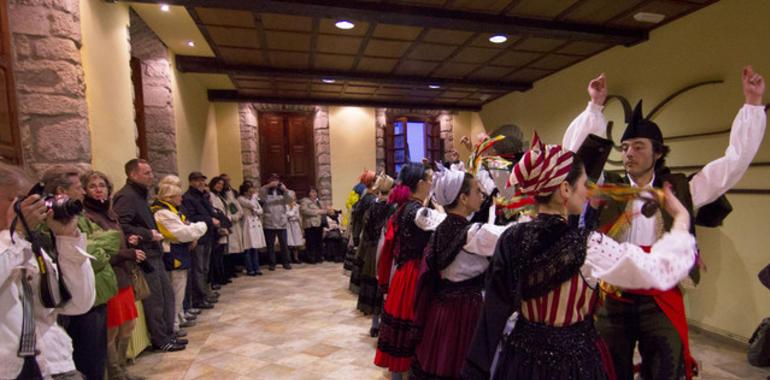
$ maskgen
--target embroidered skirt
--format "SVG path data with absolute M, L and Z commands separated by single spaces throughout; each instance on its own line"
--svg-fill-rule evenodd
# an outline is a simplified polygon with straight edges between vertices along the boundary
M 392 372 L 406 372 L 410 367 L 419 335 L 414 322 L 415 313 L 414 308 L 415 292 L 420 270 L 420 263 L 417 259 L 408 261 L 397 268 L 391 281 L 383 312 L 374 364 L 381 367 L 387 368 Z

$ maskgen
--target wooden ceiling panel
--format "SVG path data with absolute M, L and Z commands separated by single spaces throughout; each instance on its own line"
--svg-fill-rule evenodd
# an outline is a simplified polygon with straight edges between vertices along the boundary
M 395 39 L 410 41 L 415 40 L 422 30 L 424 28 L 410 26 L 406 26 L 386 24 L 378 24 L 375 28 L 373 36 L 378 38 Z
M 528 82 L 537 80 L 546 76 L 553 72 L 549 70 L 545 70 L 530 68 L 524 68 L 517 71 L 505 79 L 515 81 L 521 81 Z
M 402 75 L 406 75 L 423 76 L 427 75 L 438 66 L 438 63 L 433 62 L 413 61 L 406 60 L 402 62 L 396 70 L 396 73 Z
M 243 90 L 239 90 L 239 92 L 245 95 L 260 96 L 272 96 L 274 93 L 272 89 L 241 89 Z
M 528 52 L 524 52 L 512 50 L 505 53 L 499 57 L 490 62 L 491 64 L 504 66 L 515 67 L 522 66 L 543 55 L 539 53 Z
M 382 87 L 377 91 L 377 95 L 382 95 L 401 96 L 405 96 L 409 94 L 411 90 L 409 88 L 391 87 Z
M 481 63 L 489 61 L 491 58 L 500 53 L 500 50 L 496 49 L 487 48 L 471 47 L 465 47 L 455 56 L 450 59 L 451 61 L 465 63 Z
M 364 55 L 372 57 L 384 57 L 399 58 L 406 52 L 410 45 L 410 42 L 398 41 L 392 41 L 376 39 L 371 39 L 365 48 Z
M 449 6 L 460 10 L 485 13 L 498 14 L 506 8 L 510 4 L 512 0 L 455 0 L 454 2 L 450 2 Z
M 523 0 L 514 6 L 508 13 L 509 16 L 528 17 L 540 19 L 553 19 L 560 14 L 579 1 L 580 0 Z
M 272 83 L 269 81 L 262 81 L 244 80 L 240 80 L 235 83 L 239 88 L 258 89 L 267 89 L 272 88 Z
M 453 91 L 446 91 L 441 94 L 442 97 L 454 98 L 458 98 L 461 99 L 466 97 L 472 94 L 471 92 Z
M 309 51 L 311 42 L 310 34 L 291 32 L 286 32 L 266 31 L 265 33 L 267 40 L 267 46 L 271 49 L 283 50 L 300 51 L 304 52 Z
M 425 35 L 422 40 L 426 42 L 430 42 L 446 44 L 458 45 L 462 44 L 475 33 L 472 32 L 455 30 L 437 29 L 429 29 Z
M 640 22 L 635 20 L 633 17 L 637 12 L 644 12 L 662 14 L 666 16 L 663 22 L 667 22 L 677 18 L 683 14 L 697 10 L 698 5 L 681 2 L 661 1 L 652 1 L 643 5 L 639 8 L 619 19 L 611 21 L 610 25 L 621 27 L 649 29 L 655 25 L 653 24 Z
M 276 82 L 275 85 L 276 90 L 281 91 L 306 91 L 307 87 L 307 83 L 280 82 Z
M 367 86 L 369 87 L 361 86 L 349 86 L 345 89 L 345 93 L 372 94 L 374 94 L 378 87 L 374 86 Z
M 531 68 L 536 68 L 556 71 L 562 69 L 579 61 L 584 58 L 582 57 L 561 55 L 557 54 L 551 54 L 531 64 Z
M 434 77 L 448 78 L 452 78 L 463 77 L 474 69 L 478 67 L 478 65 L 472 64 L 459 63 L 455 63 L 447 62 L 440 66 L 433 74 Z
M 565 40 L 553 39 L 539 38 L 531 37 L 533 38 L 528 38 L 517 45 L 516 48 L 517 50 L 521 50 L 543 52 L 548 52 L 552 50 L 565 43 Z
M 318 36 L 316 49 L 320 52 L 336 53 L 341 54 L 357 54 L 360 46 L 363 39 L 358 37 L 337 36 L 322 35 Z
M 335 26 L 336 22 L 341 21 L 338 19 L 324 19 L 326 18 L 320 20 L 319 27 L 319 31 L 324 34 L 344 35 L 351 36 L 356 36 L 363 37 L 368 29 L 370 23 L 356 20 L 347 20 L 354 23 L 354 28 L 347 30 L 340 29 Z
M 319 91 L 333 93 L 338 93 L 342 91 L 344 85 L 338 84 L 313 83 L 312 87 L 313 91 Z
M 306 98 L 307 96 L 307 91 L 302 91 L 296 90 L 298 91 L 281 90 L 283 91 L 274 91 L 275 95 L 280 97 L 299 98 Z
M 355 56 L 343 55 L 319 54 L 315 54 L 315 69 L 338 70 L 347 71 L 351 69 L 355 59 Z
M 590 42 L 582 41 L 574 41 L 559 50 L 558 53 L 580 55 L 589 56 L 597 53 L 610 47 L 612 45 L 601 43 Z
M 456 46 L 441 45 L 424 43 L 420 43 L 412 49 L 408 56 L 408 58 L 420 60 L 437 61 L 441 61 L 445 60 L 456 50 Z
M 211 38 L 216 45 L 255 48 L 255 49 L 260 47 L 258 32 L 256 29 L 234 28 L 208 26 L 207 29 Z
M 392 71 L 395 66 L 399 61 L 396 59 L 384 58 L 380 58 L 362 57 L 357 67 L 358 71 L 366 72 L 370 72 L 387 73 Z
M 270 52 L 269 54 L 272 65 L 276 67 L 283 68 L 293 68 L 308 69 L 308 64 L 309 54 L 305 53 L 291 52 Z
M 229 64 L 248 65 L 261 65 L 265 63 L 262 54 L 260 50 L 250 49 L 236 48 L 220 47 L 219 50 L 221 56 L 220 58 L 225 62 Z
M 642 2 L 648 0 L 625 0 L 621 1 L 613 0 L 586 0 L 563 17 L 565 21 L 593 24 L 603 24 L 611 19 L 627 10 L 635 7 Z
M 242 11 L 212 8 L 196 7 L 195 10 L 203 23 L 209 25 L 213 25 L 236 26 L 241 27 L 254 28 L 255 26 L 253 13 L 248 11 Z
M 479 79 L 496 80 L 502 78 L 503 76 L 511 71 L 511 68 L 506 67 L 486 66 L 473 73 L 469 77 L 472 79 Z
M 263 25 L 265 29 L 275 30 L 292 31 L 308 32 L 312 31 L 312 18 L 308 17 L 269 13 L 261 13 L 260 16 Z

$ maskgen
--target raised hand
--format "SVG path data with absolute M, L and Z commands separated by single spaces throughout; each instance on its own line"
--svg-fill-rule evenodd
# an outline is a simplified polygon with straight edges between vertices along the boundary
M 752 66 L 748 65 L 742 70 L 742 82 L 744 95 L 746 104 L 757 105 L 761 105 L 765 87 L 765 83 L 763 78 L 759 73 L 755 73 Z
M 604 72 L 597 77 L 589 82 L 588 88 L 588 92 L 590 96 L 593 103 L 600 105 L 604 105 L 607 95 L 606 81 L 606 77 Z

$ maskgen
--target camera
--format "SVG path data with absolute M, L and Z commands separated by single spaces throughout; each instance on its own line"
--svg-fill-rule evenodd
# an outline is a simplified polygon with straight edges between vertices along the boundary
M 82 201 L 65 198 L 58 198 L 53 194 L 45 193 L 44 189 L 45 187 L 44 183 L 40 182 L 33 187 L 28 194 L 28 196 L 35 194 L 39 195 L 49 210 L 53 210 L 53 219 L 65 223 L 69 221 L 83 211 Z

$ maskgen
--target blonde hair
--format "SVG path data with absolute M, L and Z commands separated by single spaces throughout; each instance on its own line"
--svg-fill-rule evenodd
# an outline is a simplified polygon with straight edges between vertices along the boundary
M 158 185 L 161 186 L 165 184 L 168 184 L 180 187 L 181 189 L 182 184 L 181 180 L 178 176 L 174 175 L 167 175 L 159 181 Z
M 394 179 L 386 174 L 378 176 L 373 186 L 372 185 L 372 190 L 378 192 L 382 195 L 388 195 L 392 189 L 394 185 Z
M 162 201 L 169 202 L 173 197 L 181 195 L 183 194 L 181 187 L 173 184 L 168 183 L 164 183 L 159 186 L 159 189 L 157 195 L 158 199 Z

